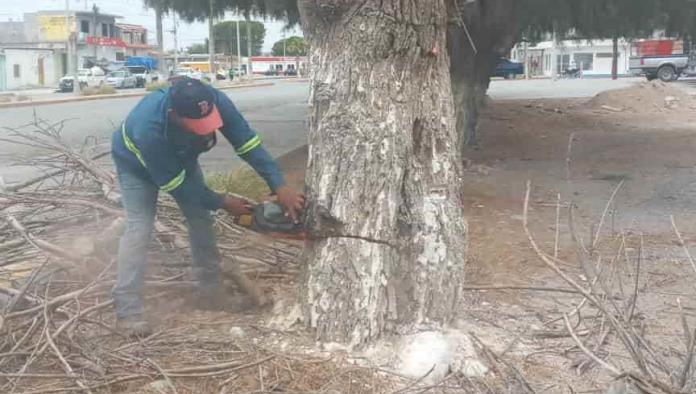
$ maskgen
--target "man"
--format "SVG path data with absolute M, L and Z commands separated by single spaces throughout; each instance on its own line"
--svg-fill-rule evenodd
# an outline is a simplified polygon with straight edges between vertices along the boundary
M 261 144 L 260 138 L 250 127 L 225 94 L 194 79 L 183 78 L 174 82 L 171 88 L 158 90 L 144 97 L 130 113 L 112 139 L 112 154 L 116 165 L 126 217 L 126 228 L 119 245 L 117 281 L 113 291 L 117 320 L 117 327 L 127 335 L 143 336 L 152 331 L 144 313 L 141 293 L 146 265 L 146 254 L 155 218 L 158 190 L 170 193 L 178 204 L 187 222 L 194 274 L 197 280 L 197 305 L 203 308 L 220 309 L 225 304 L 224 292 L 220 287 L 220 256 L 216 243 L 210 211 L 222 209 L 235 216 L 250 212 L 245 200 L 214 192 L 206 186 L 197 156 L 215 146 L 218 131 L 229 141 L 236 151 L 266 182 L 288 214 L 296 221 L 304 203 L 304 197 L 287 186 L 277 165 Z

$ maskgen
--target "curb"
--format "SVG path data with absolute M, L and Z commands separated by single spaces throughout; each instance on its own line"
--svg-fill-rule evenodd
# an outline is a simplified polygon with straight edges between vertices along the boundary
M 8 108 L 27 107 L 56 104 L 60 104 L 76 102 L 90 101 L 139 97 L 149 94 L 151 92 L 136 92 L 134 93 L 129 93 L 105 95 L 96 95 L 90 96 L 74 97 L 63 99 L 52 100 L 24 101 L 8 103 L 0 103 L 0 109 Z M 218 87 L 219 90 L 228 90 L 259 87 L 271 86 L 275 84 L 274 82 L 265 82 L 263 83 L 258 83 L 244 84 L 222 87 Z

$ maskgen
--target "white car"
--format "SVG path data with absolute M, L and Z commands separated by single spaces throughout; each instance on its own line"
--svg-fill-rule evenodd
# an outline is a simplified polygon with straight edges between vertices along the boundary
M 78 79 L 80 83 L 80 87 L 82 88 L 94 86 L 100 86 L 105 81 L 105 73 L 100 67 L 94 67 L 90 69 L 78 69 Z M 73 91 L 75 77 L 71 75 L 66 75 L 59 80 L 60 91 L 67 92 Z
M 207 77 L 206 76 L 205 74 L 199 71 L 194 70 L 190 68 L 179 68 L 174 71 L 174 76 L 183 76 L 195 79 L 202 80 Z
M 136 76 L 132 74 L 126 69 L 121 69 L 123 70 L 114 71 L 110 73 L 106 76 L 105 83 L 114 87 L 123 89 L 128 88 L 135 88 L 138 84 Z

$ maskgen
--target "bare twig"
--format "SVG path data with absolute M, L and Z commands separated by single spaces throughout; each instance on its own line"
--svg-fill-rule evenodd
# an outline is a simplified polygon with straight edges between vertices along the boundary
M 670 218 L 673 229 L 678 239 L 680 245 L 683 249 L 688 260 L 691 266 L 696 274 L 696 264 L 693 259 L 689 250 L 685 243 L 683 238 L 676 224 L 675 219 L 673 215 L 671 215 Z
M 554 252 L 553 257 L 558 258 L 559 247 L 560 231 L 560 221 L 561 199 L 561 193 L 557 194 L 556 215 L 555 229 L 554 246 Z
M 572 154 L 572 147 L 575 136 L 575 133 L 571 132 L 569 136 L 568 143 L 566 158 L 566 181 L 570 181 L 571 180 L 571 176 Z
M 607 202 L 604 209 L 592 241 L 591 248 L 594 249 L 598 243 L 601 233 L 602 228 L 606 218 L 606 216 L 618 192 L 621 188 L 624 183 L 624 180 L 621 180 L 612 193 L 610 198 Z
M 622 373 L 618 368 L 611 365 L 606 362 L 587 349 L 577 336 L 573 330 L 568 319 L 567 315 L 564 315 L 564 320 L 567 329 L 579 348 L 589 357 L 598 364 L 610 372 L 612 376 L 617 377 L 621 375 Z

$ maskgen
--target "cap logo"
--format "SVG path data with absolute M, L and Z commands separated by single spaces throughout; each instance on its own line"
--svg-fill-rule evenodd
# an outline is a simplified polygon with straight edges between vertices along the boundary
M 198 103 L 199 108 L 201 112 L 201 116 L 203 116 L 207 115 L 210 111 L 210 105 L 208 101 L 202 101 Z

